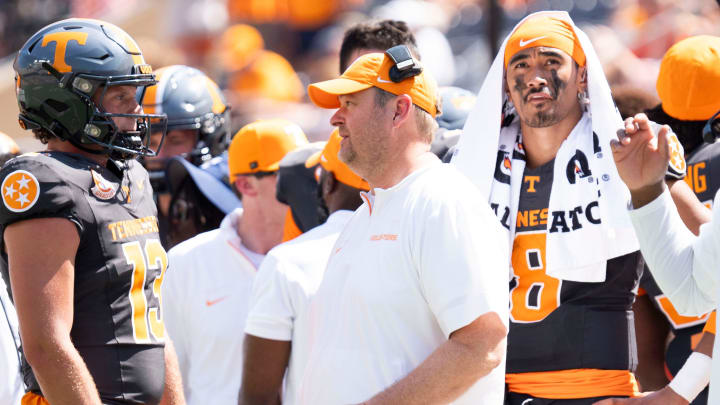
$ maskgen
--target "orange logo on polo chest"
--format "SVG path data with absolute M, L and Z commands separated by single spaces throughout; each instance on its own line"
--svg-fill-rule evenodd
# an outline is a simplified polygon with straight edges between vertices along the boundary
M 39 183 L 35 176 L 31 173 L 24 170 L 16 170 L 8 175 L 3 181 L 1 186 L 3 202 L 6 208 L 13 212 L 24 212 L 31 208 L 38 200 L 40 190 Z

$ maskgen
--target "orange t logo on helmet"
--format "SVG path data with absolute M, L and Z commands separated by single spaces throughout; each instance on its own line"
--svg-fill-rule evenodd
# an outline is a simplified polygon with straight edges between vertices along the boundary
M 69 41 L 74 40 L 80 45 L 85 45 L 89 33 L 81 32 L 54 32 L 56 33 L 51 33 L 44 36 L 41 45 L 43 47 L 52 42 L 56 42 L 56 46 L 52 66 L 60 72 L 64 73 L 72 71 L 72 66 L 65 64 L 65 58 L 66 48 Z

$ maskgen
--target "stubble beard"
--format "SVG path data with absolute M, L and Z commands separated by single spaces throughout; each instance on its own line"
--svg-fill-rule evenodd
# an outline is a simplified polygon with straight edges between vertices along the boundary
M 550 111 L 546 112 L 540 111 L 523 120 L 525 124 L 529 127 L 536 128 L 540 128 L 549 127 L 559 122 L 557 115 L 554 111 Z

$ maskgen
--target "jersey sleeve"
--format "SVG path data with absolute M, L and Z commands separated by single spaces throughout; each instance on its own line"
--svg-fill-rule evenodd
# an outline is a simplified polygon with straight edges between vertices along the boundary
M 76 206 L 72 189 L 60 174 L 60 170 L 32 156 L 24 155 L 8 162 L 0 171 L 0 183 L 2 190 L 2 204 L 0 204 L 0 224 L 4 226 L 23 220 L 38 218 L 65 218 L 77 224 L 80 233 L 83 229 L 83 225 L 77 213 Z
M 684 154 L 684 149 L 677 136 L 671 129 L 667 135 L 668 141 L 668 145 L 670 149 L 670 158 L 665 176 L 666 180 L 680 180 L 684 179 L 687 173 L 687 166 Z M 650 124 L 656 135 L 663 126 L 650 120 Z
M 287 277 L 287 273 L 293 265 L 274 255 L 272 250 L 264 259 L 253 282 L 253 286 L 250 300 L 249 313 L 246 321 L 245 332 L 251 335 L 267 339 L 286 341 L 292 340 L 293 324 L 296 314 L 290 297 L 291 293 L 292 283 Z
M 681 221 L 669 193 L 666 189 L 658 198 L 644 206 L 629 212 L 645 259 L 657 284 L 681 315 L 701 315 L 715 308 L 716 298 L 718 251 L 720 247 L 720 210 L 714 210 L 712 222 L 701 225 L 699 238 L 693 235 Z
M 418 268 L 420 283 L 429 305 L 446 337 L 455 331 L 471 323 L 480 316 L 489 312 L 496 312 L 506 323 L 508 318 L 509 289 L 508 284 L 508 254 L 507 238 L 488 205 L 468 181 L 453 187 L 468 191 L 467 195 L 441 202 L 438 198 L 417 217 L 423 218 L 423 226 L 416 226 L 413 232 L 413 255 L 419 256 Z

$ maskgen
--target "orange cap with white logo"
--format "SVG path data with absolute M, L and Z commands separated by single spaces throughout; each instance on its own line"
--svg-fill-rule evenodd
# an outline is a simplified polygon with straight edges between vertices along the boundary
M 437 113 L 437 84 L 430 74 L 425 70 L 419 74 L 396 83 L 389 79 L 389 71 L 395 64 L 391 58 L 382 53 L 371 53 L 358 57 L 345 71 L 339 78 L 312 84 L 308 86 L 308 94 L 313 103 L 320 107 L 331 109 L 340 107 L 338 96 L 358 92 L 372 87 L 376 87 L 396 95 L 406 94 L 410 96 L 414 104 L 435 117 Z
M 340 145 L 342 138 L 339 134 L 338 129 L 335 129 L 326 144 L 323 150 L 317 152 L 310 156 L 306 162 L 305 166 L 309 168 L 319 163 L 325 170 L 332 173 L 337 180 L 347 185 L 367 192 L 370 188 L 368 183 L 354 172 L 344 163 L 339 159 L 338 154 L 340 150 Z

